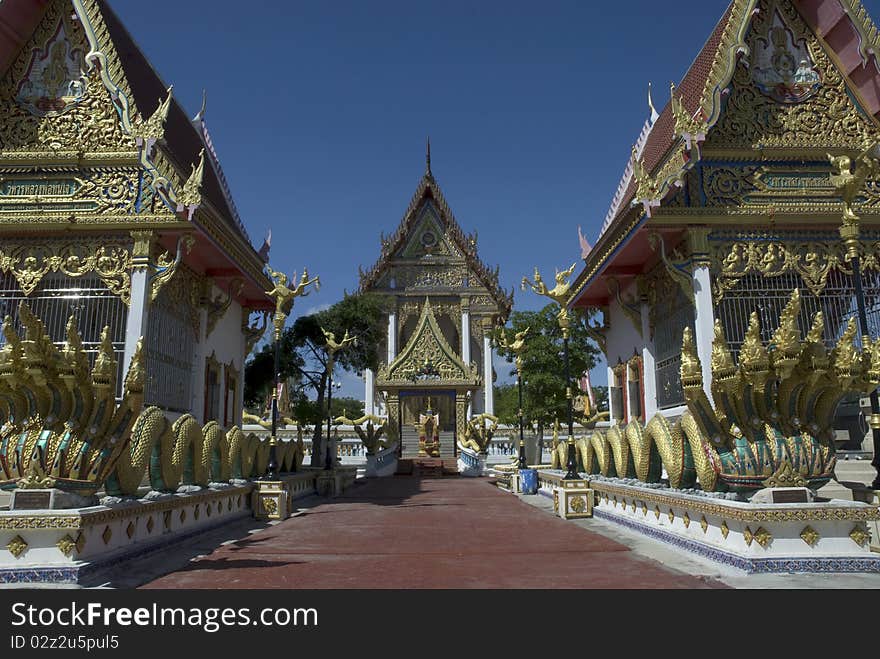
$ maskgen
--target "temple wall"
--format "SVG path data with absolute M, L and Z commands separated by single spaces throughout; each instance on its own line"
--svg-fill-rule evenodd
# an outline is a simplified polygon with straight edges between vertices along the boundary
M 608 364 L 613 366 L 619 361 L 624 362 L 629 360 L 635 352 L 641 355 L 644 345 L 644 341 L 630 319 L 626 315 L 616 301 L 612 300 L 609 305 L 610 330 L 607 334 L 607 356 Z M 621 295 L 632 296 L 634 286 L 624 291 Z

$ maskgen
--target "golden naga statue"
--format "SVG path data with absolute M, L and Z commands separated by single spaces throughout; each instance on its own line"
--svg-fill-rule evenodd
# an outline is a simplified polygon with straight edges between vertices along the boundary
M 835 455 L 833 419 L 838 402 L 850 392 L 868 393 L 880 383 L 880 339 L 856 344 L 856 319 L 851 319 L 832 351 L 825 348 L 823 315 L 816 313 L 810 331 L 803 338 L 797 326 L 802 300 L 797 290 L 783 311 L 769 345 L 763 344 L 758 314 L 752 314 L 736 364 L 731 354 L 721 324 L 716 322 L 711 358 L 713 406 L 703 387 L 702 369 L 690 328 L 684 329 L 681 358 L 681 379 L 688 410 L 673 424 L 658 413 L 645 427 L 637 421 L 602 432 L 595 431 L 577 444 L 586 472 L 657 482 L 665 467 L 671 488 L 691 488 L 698 481 L 703 490 L 729 490 L 745 493 L 769 486 L 794 485 L 817 489 L 834 477 Z M 655 447 L 660 460 L 651 457 Z
M 366 448 L 367 450 L 367 455 L 375 455 L 395 442 L 390 442 L 380 439 L 386 430 L 387 423 L 387 419 L 373 415 L 368 414 L 354 420 L 348 418 L 344 415 L 336 418 L 335 423 L 340 424 L 351 425 Z
M 123 384 L 120 404 L 116 402 L 117 363 L 108 327 L 103 330 L 95 363 L 91 369 L 73 316 L 67 324 L 65 345 L 59 350 L 50 340 L 43 324 L 23 302 L 17 313 L 24 329 L 24 338 L 16 333 L 11 316 L 4 318 L 3 331 L 7 342 L 0 350 L 0 488 L 56 488 L 88 497 L 103 489 L 110 496 L 136 496 L 146 477 L 153 490 L 172 492 L 182 485 L 200 485 L 263 474 L 269 457 L 269 444 L 234 427 L 225 432 L 215 420 L 202 426 L 188 413 L 169 423 L 163 410 L 153 406 L 143 409 L 145 370 L 142 342 L 138 342 Z M 302 461 L 302 443 L 282 442 L 278 459 L 284 472 Z
M 458 442 L 460 448 L 472 450 L 477 453 L 485 455 L 487 453 L 489 444 L 493 437 L 498 425 L 498 418 L 488 413 L 482 413 L 472 418 L 466 425 L 463 433 Z
M 291 310 L 296 297 L 304 297 L 309 294 L 306 290 L 307 286 L 314 283 L 317 291 L 320 287 L 320 281 L 318 276 L 309 280 L 307 268 L 303 270 L 302 276 L 297 284 L 297 276 L 295 271 L 291 280 L 293 288 L 287 286 L 288 278 L 283 272 L 279 272 L 269 268 L 269 275 L 275 285 L 272 290 L 265 293 L 275 300 L 276 306 L 274 325 L 277 339 L 283 325 Z

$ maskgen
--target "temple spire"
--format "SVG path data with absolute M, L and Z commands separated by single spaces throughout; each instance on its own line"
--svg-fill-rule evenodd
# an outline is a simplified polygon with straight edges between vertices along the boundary
M 651 84 L 649 81 L 647 95 L 648 105 L 651 112 L 651 120 L 652 125 L 656 121 L 659 116 L 656 110 L 652 100 L 651 89 Z
M 432 177 L 431 164 L 431 157 L 430 138 L 428 135 L 426 145 L 426 167 L 425 176 Z

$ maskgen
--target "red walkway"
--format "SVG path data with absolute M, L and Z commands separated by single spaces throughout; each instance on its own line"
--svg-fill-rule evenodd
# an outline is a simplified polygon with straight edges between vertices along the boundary
M 623 545 L 555 517 L 497 489 L 485 479 L 396 477 L 359 484 L 340 498 L 320 502 L 302 514 L 222 548 L 180 570 L 147 584 L 145 588 L 664 588 L 704 588 L 722 585 L 668 570 L 660 564 L 637 557 Z

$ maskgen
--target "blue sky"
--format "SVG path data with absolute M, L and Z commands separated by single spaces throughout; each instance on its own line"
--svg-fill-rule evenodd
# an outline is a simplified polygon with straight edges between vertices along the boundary
M 271 226 L 273 268 L 321 275 L 322 290 L 296 302 L 294 317 L 331 303 L 358 287 L 358 264 L 368 268 L 378 257 L 380 231 L 389 234 L 396 229 L 424 170 L 425 137 L 431 135 L 433 172 L 464 232 L 478 231 L 480 257 L 491 266 L 499 265 L 502 285 L 516 288 L 515 309 L 542 307 L 543 298 L 519 289 L 518 282 L 537 265 L 545 275 L 579 260 L 578 225 L 593 243 L 632 146 L 648 113 L 645 90 L 651 81 L 658 110 L 667 102 L 670 79 L 679 82 L 728 3 L 705 0 L 672 3 L 641 0 L 601 4 L 581 1 L 410 2 L 173 0 L 110 1 L 157 71 L 191 115 L 199 109 L 203 87 L 208 92 L 207 122 L 241 215 L 257 247 Z M 343 394 L 362 396 L 362 385 L 352 377 L 344 377 Z M 869 13 L 880 19 L 880 0 L 864 0 Z M 606 382 L 604 365 L 595 371 L 594 384 Z M 500 376 L 509 370 L 505 363 L 495 363 Z

